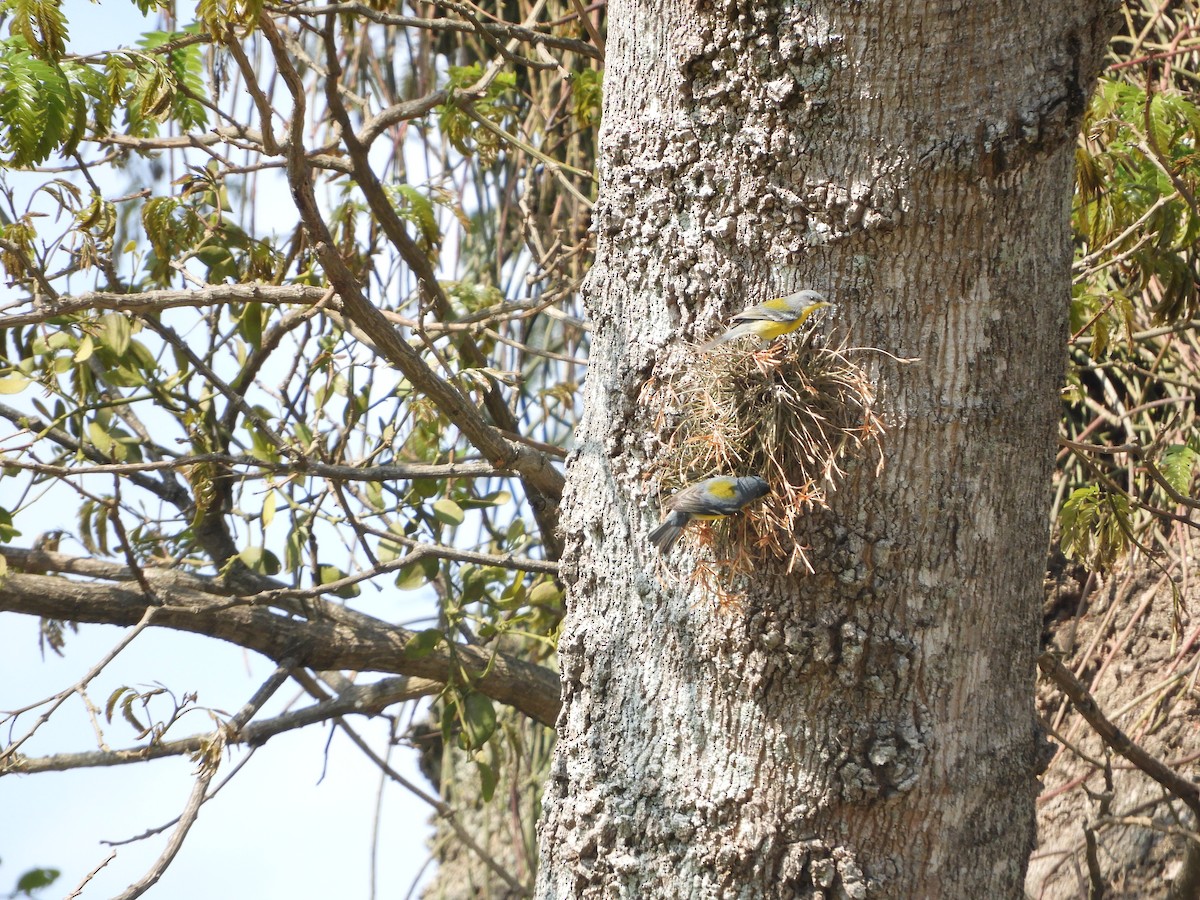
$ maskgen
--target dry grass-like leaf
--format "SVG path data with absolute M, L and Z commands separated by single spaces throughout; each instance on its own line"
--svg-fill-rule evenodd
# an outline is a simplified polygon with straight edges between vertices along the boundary
M 687 529 L 715 562 L 697 566 L 692 578 L 722 598 L 730 593 L 718 583 L 752 571 L 765 558 L 785 559 L 789 573 L 800 568 L 813 572 L 801 535 L 800 520 L 814 508 L 823 508 L 845 474 L 844 461 L 873 452 L 882 467 L 882 424 L 873 410 L 875 396 L 864 371 L 850 358 L 856 350 L 819 346 L 817 331 L 802 336 L 778 341 L 762 350 L 750 350 L 743 344 L 720 345 L 697 354 L 696 361 L 672 381 L 654 384 L 643 398 L 664 412 L 660 420 L 666 428 L 667 411 L 678 411 L 675 428 L 666 432 L 659 468 L 661 486 L 671 490 L 719 474 L 739 475 L 758 474 L 771 484 L 771 494 L 739 516 Z

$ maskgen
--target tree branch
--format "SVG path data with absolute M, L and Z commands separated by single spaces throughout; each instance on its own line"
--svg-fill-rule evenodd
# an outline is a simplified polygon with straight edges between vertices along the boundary
M 595 59 L 602 59 L 602 53 L 594 46 L 585 41 L 564 37 L 509 23 L 483 23 L 478 26 L 448 18 L 422 18 L 389 14 L 362 3 L 351 2 L 311 6 L 270 7 L 276 11 L 298 16 L 302 15 L 317 16 L 332 13 L 343 14 L 352 13 L 380 24 L 448 32 L 469 33 L 481 28 L 494 37 L 511 38 L 524 43 L 542 44 L 547 47 L 573 52 Z M 439 3 L 449 8 L 457 8 L 457 4 Z
M 353 685 L 339 692 L 336 697 L 268 719 L 248 724 L 238 729 L 227 729 L 227 744 L 259 746 L 274 736 L 344 715 L 377 715 L 390 705 L 437 693 L 443 685 L 433 680 L 395 676 L 365 685 Z M 156 759 L 197 753 L 214 740 L 211 732 L 170 741 L 161 741 L 142 746 L 117 750 L 54 754 L 49 756 L 32 758 L 16 756 L 4 761 L 0 774 L 32 774 L 49 771 L 65 771 L 83 768 L 110 767 Z
M 135 622 L 128 623 L 135 626 L 122 636 L 119 642 L 75 684 L 56 695 L 49 702 L 49 707 L 42 712 L 34 724 L 25 735 L 8 745 L 0 755 L 0 764 L 4 764 L 35 733 L 72 694 L 83 691 L 92 680 L 146 628 L 150 625 L 158 608 L 145 605 L 143 600 L 143 611 Z M 1 589 L 4 582 L 0 582 Z
M 142 472 L 181 469 L 200 464 L 209 463 L 225 467 L 242 467 L 253 470 L 244 474 L 230 473 L 227 477 L 246 480 L 271 475 L 309 475 L 337 481 L 377 482 L 431 478 L 479 478 L 508 477 L 514 474 L 511 470 L 500 470 L 485 462 L 466 462 L 439 464 L 413 463 L 409 464 L 364 466 L 332 464 L 304 459 L 295 462 L 273 463 L 250 457 L 218 453 L 182 455 L 174 459 L 143 462 L 98 464 L 91 466 L 64 466 L 24 461 L 19 459 L 4 459 L 4 465 L 58 478 L 109 474 L 126 475 Z
M 347 110 L 337 89 L 342 72 L 334 30 L 336 18 L 330 13 L 323 29 L 328 74 L 325 87 L 326 100 L 332 117 L 341 126 L 344 142 L 354 170 L 354 178 L 378 222 L 415 276 L 443 322 L 452 319 L 453 313 L 428 255 L 420 249 L 410 236 L 370 165 L 369 146 L 358 140 Z M 557 560 L 564 548 L 558 534 L 558 504 L 561 498 L 562 475 L 550 467 L 558 476 L 556 484 L 514 465 L 521 473 L 525 491 L 549 557 Z M 495 384 L 489 384 L 484 391 L 484 405 L 500 438 L 503 431 L 516 432 L 520 427 Z M 375 339 L 378 328 L 385 327 L 396 337 L 378 310 L 368 304 L 369 313 L 343 297 L 346 314 Z M 456 341 L 459 351 L 468 366 L 480 368 L 487 366 L 487 359 L 469 335 L 464 334 Z M 459 97 L 470 98 L 480 94 L 499 71 L 499 66 L 491 66 L 475 86 L 459 93 Z M 306 224 L 317 217 L 316 211 L 306 216 L 301 209 Z M 484 449 L 467 433 L 475 446 Z M 339 255 L 336 264 L 345 266 Z M 391 359 L 382 345 L 381 350 Z
M 133 900 L 143 894 L 157 882 L 178 853 L 184 839 L 195 821 L 209 785 L 217 770 L 217 760 L 206 760 L 203 764 L 184 810 L 179 819 L 178 824 L 162 853 L 145 875 L 116 897 L 115 900 Z
M 1104 716 L 1088 691 L 1055 656 L 1048 652 L 1039 656 L 1038 663 L 1040 670 L 1055 683 L 1072 702 L 1079 713 L 1100 736 L 1106 744 L 1188 806 L 1200 822 L 1200 786 L 1179 775 L 1128 738 L 1121 729 Z
M 274 22 L 265 14 L 260 20 L 261 31 L 273 47 L 280 72 L 293 97 L 294 105 L 287 149 L 289 186 L 305 226 L 312 236 L 315 249 L 328 278 L 341 295 L 345 314 L 369 334 L 381 354 L 438 408 L 486 458 L 499 468 L 512 468 L 521 475 L 536 515 L 540 496 L 557 509 L 565 479 L 546 456 L 505 437 L 498 428 L 487 423 L 472 402 L 455 387 L 439 378 L 415 350 L 405 343 L 383 314 L 363 295 L 355 277 L 336 250 L 335 243 L 320 212 L 304 152 L 303 133 L 306 102 L 303 82 L 292 64 Z M 543 529 L 543 539 L 553 559 L 553 548 L 562 546 L 552 527 Z M 346 135 L 348 146 L 358 143 Z
M 344 607 L 313 599 L 305 600 L 308 618 L 279 611 L 283 605 L 299 607 L 281 595 L 275 607 L 257 603 L 254 597 L 231 597 L 196 589 L 159 570 L 145 568 L 146 576 L 165 605 L 156 607 L 152 625 L 221 639 L 263 654 L 277 662 L 293 657 L 301 665 L 317 669 L 346 669 L 407 675 L 445 683 L 465 678 L 474 689 L 549 726 L 554 724 L 559 708 L 559 678 L 553 670 L 510 656 L 462 644 L 442 645 L 419 657 L 405 652 L 416 633 Z M 132 581 L 109 584 L 73 581 L 62 577 L 16 573 L 0 581 L 0 610 L 64 620 L 126 626 L 137 624 L 147 609 L 142 591 Z

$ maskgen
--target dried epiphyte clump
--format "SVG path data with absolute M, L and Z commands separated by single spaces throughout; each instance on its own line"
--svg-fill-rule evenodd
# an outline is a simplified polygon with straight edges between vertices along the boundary
M 734 574 L 752 571 L 755 564 L 768 557 L 785 560 L 789 571 L 813 570 L 805 551 L 800 520 L 813 509 L 827 507 L 827 499 L 845 475 L 843 463 L 854 457 L 872 453 L 882 466 L 882 424 L 874 411 L 874 393 L 865 372 L 852 360 L 855 350 L 822 346 L 820 331 L 779 341 L 759 351 L 734 343 L 720 344 L 697 353 L 694 362 L 672 380 L 647 386 L 642 399 L 661 410 L 663 448 L 656 467 L 660 486 L 665 492 L 716 474 L 755 474 L 769 481 L 770 493 L 762 502 L 737 517 L 695 528 L 700 544 L 712 549 L 718 571 Z M 696 574 L 702 581 L 709 567 L 697 566 Z

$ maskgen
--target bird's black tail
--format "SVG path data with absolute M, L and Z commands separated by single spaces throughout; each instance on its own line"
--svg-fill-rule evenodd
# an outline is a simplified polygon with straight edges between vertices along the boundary
M 687 518 L 673 513 L 649 534 L 649 539 L 659 550 L 664 555 L 668 553 L 681 537 Z

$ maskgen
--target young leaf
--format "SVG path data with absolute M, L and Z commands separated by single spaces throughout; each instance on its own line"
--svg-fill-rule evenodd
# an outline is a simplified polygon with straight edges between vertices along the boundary
M 464 749 L 479 749 L 484 745 L 496 730 L 497 724 L 495 708 L 489 697 L 475 691 L 467 693 L 460 707 L 463 730 L 462 734 Z
M 433 580 L 439 573 L 438 561 L 431 557 L 425 557 L 403 567 L 399 570 L 394 584 L 402 590 L 413 590 L 421 587 Z
M 35 868 L 24 873 L 17 881 L 15 892 L 32 897 L 33 892 L 47 887 L 57 880 L 61 874 L 60 870 L 52 868 Z
M 1107 493 L 1094 484 L 1076 489 L 1064 504 L 1060 515 L 1061 547 L 1066 557 L 1082 560 L 1093 568 L 1107 568 L 1126 551 L 1131 530 L 1129 519 L 1129 503 L 1126 497 Z
M 8 395 L 20 393 L 31 383 L 30 379 L 24 377 L 20 375 L 13 375 L 0 378 L 0 394 Z
M 1189 493 L 1193 472 L 1198 456 L 1197 451 L 1185 444 L 1175 444 L 1167 447 L 1163 453 L 1159 466 L 1161 472 L 1174 489 L 1179 493 L 1185 495 Z
M 485 803 L 490 802 L 494 795 L 499 779 L 499 774 L 494 766 L 479 759 L 475 759 L 474 762 L 480 777 L 480 796 Z
M 318 570 L 321 585 L 330 584 L 347 577 L 347 573 L 332 565 L 322 564 Z M 353 584 L 340 587 L 333 591 L 334 595 L 344 599 L 350 599 L 359 595 L 361 591 L 357 584 Z
M 465 517 L 463 510 L 456 502 L 448 498 L 443 498 L 436 501 L 432 504 L 434 516 L 438 521 L 451 526 L 461 525 Z
M 427 629 L 416 633 L 410 638 L 403 651 L 406 658 L 415 660 L 426 656 L 433 651 L 445 641 L 445 635 L 439 629 Z
M 259 574 L 274 576 L 280 571 L 280 563 L 277 557 L 268 549 L 257 547 L 248 547 L 239 552 L 238 557 L 247 568 Z

